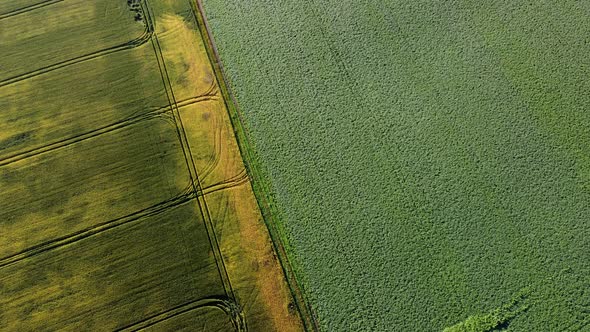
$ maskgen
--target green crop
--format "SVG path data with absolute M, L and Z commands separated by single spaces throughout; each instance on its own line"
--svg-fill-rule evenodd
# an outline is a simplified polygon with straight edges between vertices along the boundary
M 260 167 L 272 189 L 266 193 L 274 203 L 296 272 L 324 331 L 440 331 L 469 317 L 504 305 L 519 289 L 545 281 L 530 294 L 530 309 L 510 319 L 510 331 L 555 331 L 585 324 L 589 313 L 590 221 L 590 85 L 590 37 L 589 2 L 569 0 L 559 1 L 400 1 L 303 0 L 241 1 L 204 0 L 205 8 L 224 66 L 251 137 Z

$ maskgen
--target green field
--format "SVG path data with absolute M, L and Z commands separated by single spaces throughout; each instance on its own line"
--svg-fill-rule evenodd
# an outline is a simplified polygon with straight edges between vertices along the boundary
M 196 5 L 190 1 L 140 0 L 12 0 L 0 2 L 0 198 L 0 331 L 302 331 L 301 318 L 282 270 L 253 192 L 236 140 L 230 117 L 207 49 Z
M 590 90 L 590 1 L 399 1 L 236 1 L 204 0 L 205 10 L 223 65 L 258 157 L 251 160 L 271 190 L 257 193 L 271 201 L 295 269 L 323 331 L 454 331 L 589 331 L 590 327 Z

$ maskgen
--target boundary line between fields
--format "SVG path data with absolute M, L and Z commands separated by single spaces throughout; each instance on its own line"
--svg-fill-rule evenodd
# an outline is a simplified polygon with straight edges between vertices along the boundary
M 186 133 L 182 121 L 178 106 L 168 72 L 166 67 L 165 58 L 162 52 L 160 43 L 155 31 L 150 37 L 158 63 L 164 87 L 172 109 L 172 113 L 176 128 L 191 180 L 193 189 L 195 193 L 201 192 L 201 185 Z M 218 242 L 205 198 L 203 195 L 197 195 L 197 203 L 203 220 L 218 269 L 221 281 L 227 296 L 236 304 L 234 315 L 241 321 L 240 326 L 243 326 L 243 331 L 247 331 L 247 326 L 243 312 L 237 302 Z M 146 0 L 142 4 L 142 9 L 145 18 L 155 29 L 155 23 L 152 18 L 149 2 Z
M 24 7 L 16 9 L 6 13 L 0 14 L 0 20 L 10 17 L 14 16 L 34 10 L 40 8 L 61 2 L 65 1 L 63 0 L 46 0 L 41 2 Z
M 300 317 L 305 331 L 319 331 L 319 325 L 315 314 L 296 276 L 295 271 L 288 258 L 283 239 L 280 232 L 277 219 L 278 212 L 272 203 L 271 189 L 265 183 L 264 178 L 256 157 L 256 153 L 251 144 L 249 135 L 236 99 L 230 88 L 229 81 L 226 75 L 209 26 L 201 0 L 188 0 L 191 6 L 192 11 L 206 48 L 207 54 L 212 65 L 233 129 L 236 140 L 249 177 L 251 185 L 275 250 Z

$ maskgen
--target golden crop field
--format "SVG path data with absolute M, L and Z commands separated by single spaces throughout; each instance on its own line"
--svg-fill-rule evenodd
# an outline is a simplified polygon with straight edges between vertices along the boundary
M 298 331 L 303 329 L 297 297 L 287 282 L 252 189 L 215 67 L 211 63 L 198 6 L 190 1 L 152 0 L 10 0 L 0 2 L 0 187 L 0 331 L 84 330 L 99 331 Z

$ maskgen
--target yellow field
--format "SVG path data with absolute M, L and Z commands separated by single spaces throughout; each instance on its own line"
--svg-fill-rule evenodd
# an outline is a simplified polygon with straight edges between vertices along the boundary
M 67 0 L 46 1 L 12 0 L 10 5 L 0 3 L 0 109 L 0 248 L 0 330 L 53 330 L 246 331 L 300 331 L 302 325 L 251 188 L 225 104 L 205 48 L 193 4 L 187 1 Z
M 178 305 L 221 294 L 223 290 L 202 222 L 198 217 L 193 203 L 187 202 L 153 216 L 145 216 L 81 238 L 74 238 L 72 243 L 64 244 L 36 254 L 4 267 L 0 277 L 3 290 L 0 302 L 3 309 L 2 329 L 15 330 L 63 329 L 74 330 L 111 330 L 130 324 Z
M 123 121 L 165 111 L 169 107 L 156 60 L 153 56 L 153 49 L 149 43 L 136 48 L 111 54 L 89 61 L 81 62 L 0 88 L 0 105 L 4 112 L 0 113 L 0 158 L 66 142 L 75 139 L 84 134 L 91 135 L 98 129 L 115 125 Z
M 0 86 L 4 85 L 59 67 L 63 64 L 71 64 L 80 59 L 106 54 L 113 50 L 128 47 L 147 42 L 150 32 L 148 26 L 134 23 L 134 12 L 130 11 L 125 1 L 97 0 L 93 1 L 77 0 L 64 0 L 51 5 L 0 20 L 0 47 L 3 51 L 3 55 L 0 59 L 0 66 L 4 69 L 0 74 Z

